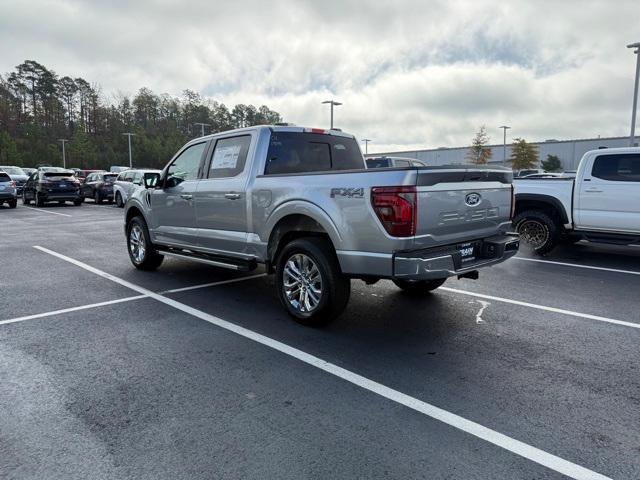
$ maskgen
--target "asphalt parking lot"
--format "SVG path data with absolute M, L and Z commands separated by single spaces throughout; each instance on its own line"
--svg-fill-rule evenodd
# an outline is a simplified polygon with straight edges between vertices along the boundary
M 309 329 L 292 322 L 278 303 L 270 277 L 254 271 L 249 276 L 170 258 L 156 273 L 136 271 L 127 258 L 120 208 L 87 202 L 82 206 L 0 209 L 0 478 L 368 478 L 489 479 L 640 478 L 640 249 L 580 244 L 559 249 L 541 261 L 524 251 L 506 263 L 481 272 L 480 280 L 451 280 L 432 294 L 419 299 L 408 297 L 386 280 L 372 286 L 354 280 L 351 301 L 343 317 L 325 329 Z

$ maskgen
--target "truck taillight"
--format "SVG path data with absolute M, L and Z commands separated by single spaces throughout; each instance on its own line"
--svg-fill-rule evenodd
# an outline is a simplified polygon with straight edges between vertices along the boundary
M 414 236 L 416 232 L 417 206 L 417 194 L 415 186 L 400 186 L 396 187 L 373 187 L 371 193 L 371 199 L 373 208 L 378 218 L 389 235 L 397 237 L 407 237 Z
M 511 197 L 510 216 L 510 220 L 513 220 L 515 216 L 515 206 L 516 202 L 515 195 L 515 190 L 513 184 L 511 184 Z

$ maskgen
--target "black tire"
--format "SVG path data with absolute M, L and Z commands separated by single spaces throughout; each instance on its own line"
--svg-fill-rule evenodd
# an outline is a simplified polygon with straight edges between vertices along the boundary
M 124 207 L 124 203 L 121 196 L 120 192 L 116 192 L 115 200 L 117 208 L 122 208 Z
M 35 203 L 37 207 L 43 207 L 45 203 L 41 198 L 39 194 L 37 192 L 35 198 Z
M 560 235 L 560 226 L 548 215 L 544 212 L 539 210 L 531 210 L 522 212 L 515 217 L 514 222 L 516 230 L 520 235 L 521 241 L 529 245 L 537 254 L 544 255 L 550 252 L 557 245 Z
M 103 201 L 98 191 L 95 191 L 94 196 L 94 200 L 96 204 L 102 204 L 102 200 Z
M 427 280 L 413 281 L 398 279 L 394 279 L 392 280 L 395 285 L 405 291 L 406 293 L 414 295 L 422 295 L 432 291 L 438 288 L 444 284 L 447 278 L 442 279 L 431 279 Z
M 22 196 L 22 201 L 23 205 L 29 205 L 31 201 L 30 200 L 26 198 L 26 194 L 24 192 Z
M 83 202 L 84 201 L 80 198 L 73 200 L 74 207 L 75 206 L 81 206 Z
M 17 207 L 17 199 L 14 199 L 7 202 L 9 207 L 9 208 L 13 209 Z
M 276 286 L 278 297 L 287 312 L 299 323 L 306 326 L 319 327 L 327 324 L 340 315 L 345 309 L 350 297 L 350 279 L 342 274 L 334 249 L 327 239 L 310 237 L 293 240 L 283 247 L 278 256 L 276 263 Z M 285 272 L 290 261 L 296 265 L 296 261 L 304 258 L 311 259 L 311 264 L 305 263 L 310 269 L 309 274 L 301 276 L 300 284 L 304 293 L 300 293 L 296 300 L 294 295 L 288 295 L 285 285 L 285 274 L 289 280 L 294 277 Z M 320 285 L 320 295 L 314 295 L 315 290 L 312 286 Z M 306 305 L 311 303 L 316 303 L 310 310 Z M 313 274 L 313 268 L 309 265 L 314 265 L 317 273 Z M 313 278 L 320 278 L 319 282 L 312 282 Z M 299 284 L 294 279 L 294 284 Z M 302 299 L 303 294 L 306 298 Z
M 151 242 L 147 226 L 145 221 L 141 216 L 136 216 L 128 222 L 126 231 L 127 233 L 127 250 L 132 263 L 137 269 L 148 271 L 155 270 L 162 264 L 164 257 L 158 253 L 154 246 Z M 140 238 L 144 243 L 144 253 L 138 257 L 137 252 L 132 246 L 132 233 L 136 228 L 141 234 Z
M 65 201 L 58 201 L 59 206 L 60 205 L 64 205 L 65 203 Z

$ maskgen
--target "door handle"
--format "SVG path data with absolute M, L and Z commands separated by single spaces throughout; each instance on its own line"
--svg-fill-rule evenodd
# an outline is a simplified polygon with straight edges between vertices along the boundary
M 241 198 L 241 195 L 238 193 L 233 192 L 229 192 L 229 193 L 224 194 L 224 197 L 231 200 L 236 200 Z
M 192 199 L 192 195 L 190 194 L 180 194 L 180 197 L 186 200 L 190 200 Z
M 592 187 L 587 189 L 586 188 L 586 192 L 595 193 L 600 193 L 603 191 L 599 189 L 594 187 Z

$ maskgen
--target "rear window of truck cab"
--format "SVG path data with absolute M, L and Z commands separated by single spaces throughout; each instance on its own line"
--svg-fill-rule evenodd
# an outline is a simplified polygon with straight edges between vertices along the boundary
M 273 132 L 271 135 L 264 175 L 319 172 L 341 170 L 364 169 L 364 161 L 356 141 L 351 138 L 326 134 L 287 132 Z

